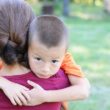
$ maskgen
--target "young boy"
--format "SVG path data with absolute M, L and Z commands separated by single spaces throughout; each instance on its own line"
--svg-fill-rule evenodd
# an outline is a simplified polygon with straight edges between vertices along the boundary
M 53 16 L 44 15 L 37 18 L 33 21 L 30 27 L 29 43 L 28 54 L 29 64 L 32 71 L 40 78 L 49 78 L 53 76 L 57 73 L 61 66 L 65 71 L 65 73 L 70 74 L 69 78 L 74 85 L 74 82 L 71 75 L 73 75 L 77 77 L 83 77 L 83 73 L 80 70 L 76 65 L 76 64 L 72 62 L 72 58 L 71 58 L 69 53 L 67 53 L 68 41 L 68 37 L 67 30 L 65 26 L 57 17 Z M 70 93 L 68 91 L 66 92 L 70 94 L 69 95 L 67 99 L 63 96 L 65 101 L 66 100 L 69 99 L 70 101 L 70 96 L 72 96 L 72 93 Z M 51 100 L 52 101 L 60 101 L 60 100 L 56 98 Z M 80 99 L 82 97 L 78 98 L 78 96 L 74 96 L 73 99 L 76 97 L 76 99 Z M 64 103 L 65 109 L 65 110 L 67 109 L 66 105 Z M 61 101 L 63 101 L 62 99 L 61 97 Z M 64 57 L 65 57 L 67 58 L 64 59 Z M 63 58 L 64 60 L 63 62 Z M 65 92 L 64 93 L 65 95 Z M 36 98 L 37 100 L 37 97 Z

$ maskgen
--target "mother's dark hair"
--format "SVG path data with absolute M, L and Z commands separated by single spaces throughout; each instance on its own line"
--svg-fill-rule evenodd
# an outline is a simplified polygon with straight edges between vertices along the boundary
M 34 17 L 34 13 L 32 11 L 31 7 L 23 0 L 0 0 L 0 56 L 6 64 L 11 65 L 16 64 L 14 63 L 25 64 L 25 59 L 24 57 L 27 50 L 26 49 L 27 35 L 29 26 Z

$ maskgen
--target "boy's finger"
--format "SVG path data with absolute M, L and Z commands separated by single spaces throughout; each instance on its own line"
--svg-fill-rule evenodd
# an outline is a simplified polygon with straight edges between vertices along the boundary
M 17 104 L 14 99 L 15 98 L 9 97 L 9 101 L 10 100 L 12 104 L 16 106 Z
M 20 106 L 22 106 L 22 103 L 18 97 L 19 96 L 15 96 L 14 99 L 16 103 Z
M 43 90 L 43 88 L 39 85 L 32 81 L 28 80 L 28 84 L 32 86 L 33 88 L 37 88 Z
M 32 99 L 31 98 L 27 91 L 22 90 L 21 92 L 25 98 L 28 102 Z
M 37 84 L 32 81 L 28 80 L 27 83 L 33 87 L 38 87 L 38 84 Z
M 28 103 L 26 98 L 25 97 L 22 93 L 21 93 L 17 94 L 17 95 L 19 99 L 22 103 L 24 105 L 26 105 Z

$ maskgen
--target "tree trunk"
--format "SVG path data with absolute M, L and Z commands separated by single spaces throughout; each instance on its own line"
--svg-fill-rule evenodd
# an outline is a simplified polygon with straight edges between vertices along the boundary
M 105 12 L 106 10 L 109 14 L 110 12 L 110 0 L 104 0 L 104 4 Z
M 65 16 L 69 16 L 69 6 L 70 0 L 63 0 L 63 15 Z
M 45 4 L 42 6 L 42 14 L 54 14 L 54 5 L 52 4 L 47 4 L 49 3 Z

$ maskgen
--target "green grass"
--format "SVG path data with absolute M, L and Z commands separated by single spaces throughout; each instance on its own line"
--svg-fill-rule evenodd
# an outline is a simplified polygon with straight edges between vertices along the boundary
M 110 21 L 106 20 L 107 19 L 97 20 L 90 20 L 71 18 L 63 18 L 63 19 L 66 23 L 68 27 L 70 35 L 70 46 L 69 50 L 73 55 L 76 61 L 82 68 L 90 82 L 92 87 L 91 90 L 91 95 L 87 100 L 83 101 L 79 101 L 71 102 L 70 105 L 70 110 L 110 110 L 110 103 L 109 99 L 110 95 L 110 55 Z

